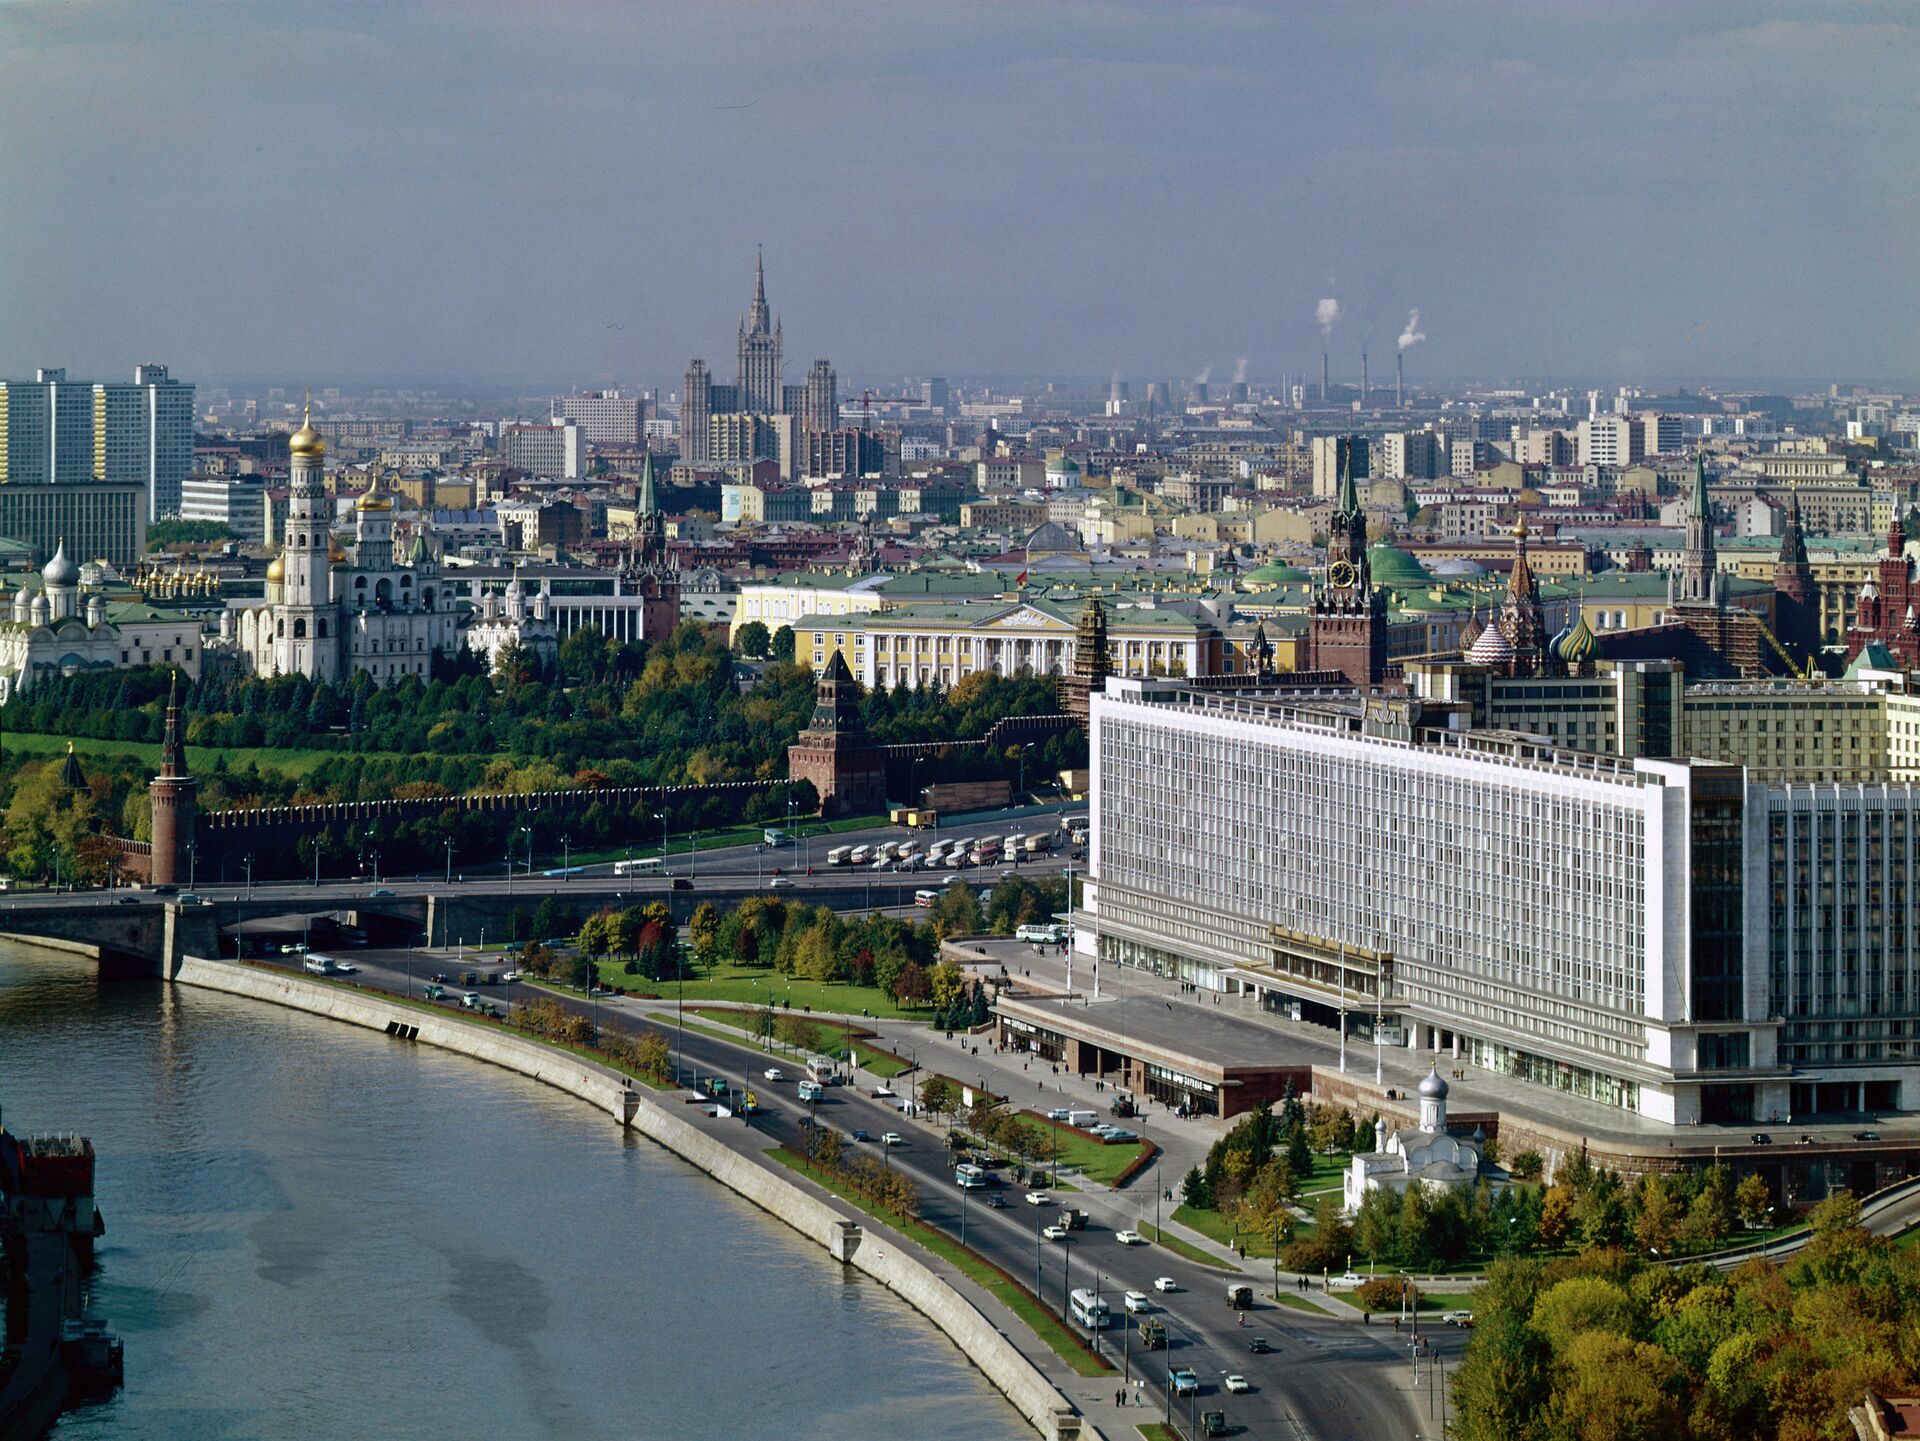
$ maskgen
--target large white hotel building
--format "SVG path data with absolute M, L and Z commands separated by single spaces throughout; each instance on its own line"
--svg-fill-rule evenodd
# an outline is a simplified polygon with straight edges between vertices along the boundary
M 1756 780 L 1740 765 L 1581 754 L 1520 733 L 1471 729 L 1461 705 L 1416 699 L 1266 699 L 1206 691 L 1183 682 L 1113 678 L 1092 702 L 1093 845 L 1080 944 L 1109 962 L 1146 968 L 1209 989 L 1253 993 L 1266 1008 L 1345 1027 L 1352 1036 L 1459 1056 L 1477 1066 L 1673 1123 L 1781 1123 L 1816 1112 L 1920 1109 L 1920 952 L 1909 913 L 1920 873 L 1920 797 L 1909 784 L 1786 784 Z

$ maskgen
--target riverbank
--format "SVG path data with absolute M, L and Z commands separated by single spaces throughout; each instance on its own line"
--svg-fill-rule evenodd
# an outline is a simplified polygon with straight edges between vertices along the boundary
M 894 1293 L 934 1323 L 1044 1437 L 1064 1440 L 1097 1435 L 1062 1392 L 953 1285 L 906 1251 L 891 1236 L 872 1231 L 773 1170 L 762 1158 L 733 1149 L 631 1087 L 619 1073 L 495 1028 L 447 1014 L 428 1014 L 371 992 L 228 962 L 187 958 L 177 978 L 181 983 L 288 1007 L 487 1061 L 572 1094 L 668 1149 Z

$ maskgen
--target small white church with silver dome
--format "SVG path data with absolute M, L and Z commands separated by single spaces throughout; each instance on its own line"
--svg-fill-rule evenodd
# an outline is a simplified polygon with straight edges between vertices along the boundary
M 1508 1185 L 1509 1173 L 1483 1159 L 1484 1135 L 1478 1132 L 1469 1140 L 1447 1132 L 1446 1109 L 1449 1086 L 1434 1067 L 1418 1086 L 1419 1126 L 1389 1133 L 1384 1119 L 1375 1122 L 1375 1151 L 1355 1155 L 1344 1179 L 1344 1209 L 1349 1216 L 1358 1213 L 1368 1191 L 1387 1190 L 1399 1195 L 1416 1183 L 1429 1191 L 1470 1190 L 1484 1180 L 1496 1191 Z

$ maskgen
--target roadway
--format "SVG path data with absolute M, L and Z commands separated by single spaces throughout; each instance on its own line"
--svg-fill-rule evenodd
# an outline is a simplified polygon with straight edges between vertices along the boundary
M 899 1113 L 895 1104 L 855 1086 L 836 1086 L 812 1110 L 820 1123 L 843 1131 L 900 1132 L 906 1144 L 874 1149 L 917 1182 L 923 1220 L 957 1237 L 1035 1290 L 1059 1313 L 1069 1290 L 1098 1282 L 1117 1319 L 1126 1289 L 1147 1292 L 1170 1335 L 1165 1352 L 1128 1351 L 1127 1371 L 1144 1382 L 1141 1410 L 1112 1406 L 1121 1375 L 1089 1379 L 1063 1376 L 1057 1361 L 1045 1368 L 1103 1427 L 1164 1414 L 1168 1367 L 1190 1366 L 1202 1382 L 1197 1398 L 1174 1400 L 1180 1413 L 1222 1409 L 1239 1434 L 1302 1441 L 1369 1441 L 1437 1435 L 1437 1428 L 1415 1413 L 1408 1395 L 1411 1356 L 1389 1326 L 1371 1329 L 1278 1306 L 1266 1299 L 1265 1277 L 1205 1267 L 1157 1245 L 1121 1246 L 1105 1206 L 1065 1243 L 1042 1241 L 1040 1229 L 1058 1218 L 1059 1205 L 1026 1206 L 1022 1187 L 1004 1186 L 1005 1209 L 992 1209 L 955 1185 L 944 1130 Z M 737 1149 L 753 1155 L 775 1140 L 803 1150 L 805 1106 L 794 1093 L 801 1069 L 796 1060 L 672 1027 L 670 1018 L 630 1000 L 612 1000 L 596 1006 L 598 1023 L 633 1033 L 653 1027 L 668 1035 L 688 1086 L 716 1074 L 758 1093 L 763 1110 L 746 1121 L 716 1117 L 705 1123 Z M 419 994 L 429 971 L 456 971 L 451 953 L 343 952 L 359 969 L 353 980 L 370 988 Z M 588 1001 L 523 984 L 478 987 L 481 995 L 510 1005 L 545 996 L 585 1014 Z M 1226 1285 L 1242 1278 L 1253 1284 L 1259 1299 L 1243 1325 L 1226 1302 Z M 1437 1327 L 1435 1338 L 1453 1365 L 1466 1337 Z M 1225 1395 L 1220 1381 L 1229 1373 L 1243 1374 L 1255 1389 L 1245 1395 Z M 1099 1341 L 1111 1360 L 1121 1361 L 1122 1335 L 1117 1325 Z M 1251 1336 L 1266 1336 L 1274 1350 L 1261 1356 L 1247 1350 Z M 769 1084 L 761 1074 L 770 1064 L 782 1067 L 787 1079 Z M 1179 1289 L 1163 1295 L 1153 1287 L 1160 1276 L 1173 1278 Z M 1092 1195 L 1054 1193 L 1076 1206 L 1097 1199 Z M 1141 1201 L 1119 1196 L 1122 1207 Z

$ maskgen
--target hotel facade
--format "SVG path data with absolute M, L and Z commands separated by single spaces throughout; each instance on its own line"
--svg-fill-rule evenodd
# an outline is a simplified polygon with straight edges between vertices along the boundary
M 1920 796 L 1907 784 L 1768 784 L 1727 763 L 1582 755 L 1533 736 L 1471 729 L 1465 708 L 1414 700 L 1287 702 L 1197 692 L 1174 681 L 1112 679 L 1091 706 L 1093 863 L 1080 942 L 1109 963 L 1137 966 L 1209 989 L 1251 994 L 1266 1008 L 1422 1053 L 1443 1052 L 1486 1069 L 1670 1123 L 1778 1124 L 1819 1111 L 1920 1109 L 1920 957 L 1905 914 L 1920 867 Z

